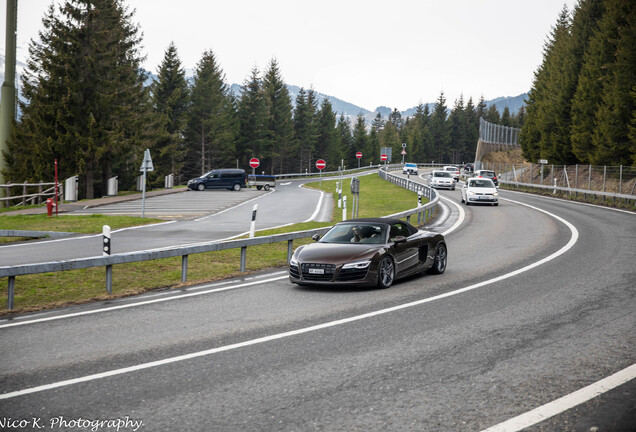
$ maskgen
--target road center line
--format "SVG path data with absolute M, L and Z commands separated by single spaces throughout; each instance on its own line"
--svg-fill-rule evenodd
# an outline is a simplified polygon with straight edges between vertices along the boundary
M 578 230 L 569 222 L 554 214 L 530 205 L 509 200 L 536 210 L 556 219 L 566 225 L 571 230 L 571 237 L 567 244 L 557 251 L 547 257 L 512 272 L 475 284 L 457 290 L 420 300 L 351 317 L 277 334 L 229 345 L 137 365 L 71 379 L 6 393 L 0 395 L 0 400 L 4 400 L 81 383 L 143 370 L 241 348 L 269 342 L 338 326 L 402 310 L 454 296 L 516 276 L 557 258 L 565 253 L 575 245 L 579 236 Z M 281 277 L 218 289 L 224 290 L 271 281 L 285 279 L 287 275 Z M 181 298 L 204 294 L 212 291 L 205 291 L 196 293 L 186 294 L 176 298 Z M 148 301 L 152 303 L 166 301 L 171 298 Z M 112 308 L 116 309 L 137 306 L 135 304 Z M 99 311 L 87 311 L 87 313 L 94 313 Z M 77 313 L 81 315 L 85 313 Z

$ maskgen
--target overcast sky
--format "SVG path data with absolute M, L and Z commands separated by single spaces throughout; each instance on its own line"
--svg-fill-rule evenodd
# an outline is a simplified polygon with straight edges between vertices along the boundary
M 534 72 L 542 61 L 542 48 L 563 7 L 573 8 L 576 0 L 402 0 L 384 1 L 314 0 L 235 0 L 211 1 L 125 0 L 143 33 L 143 51 L 147 56 L 145 68 L 155 73 L 170 41 L 175 41 L 183 67 L 194 70 L 204 51 L 212 50 L 225 74 L 227 83 L 244 83 L 255 66 L 263 73 L 272 58 L 276 59 L 285 82 L 339 98 L 372 111 L 380 105 L 405 110 L 421 103 L 435 102 L 443 90 L 450 108 L 459 96 L 491 99 L 502 96 L 516 96 L 530 90 Z M 18 0 L 18 61 L 25 61 L 30 39 L 36 38 L 50 0 Z M 2 1 L 1 11 L 2 37 L 2 55 L 5 48 L 6 2 Z

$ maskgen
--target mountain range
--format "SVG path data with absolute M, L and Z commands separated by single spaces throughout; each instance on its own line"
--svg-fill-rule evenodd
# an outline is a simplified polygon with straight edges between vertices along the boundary
M 381 106 L 372 111 L 361 107 L 333 96 L 328 95 L 315 91 L 319 107 L 324 99 L 328 99 L 338 117 L 342 114 L 353 122 L 358 115 L 363 115 L 369 126 L 379 112 L 385 120 L 394 109 L 385 106 Z M 512 97 L 500 97 L 490 100 L 485 101 L 488 108 L 495 103 L 500 115 L 507 106 L 511 114 L 516 114 L 521 107 L 525 105 L 525 99 L 529 96 L 525 93 L 520 95 Z M 287 87 L 293 103 L 300 91 L 301 87 L 295 85 L 287 84 Z M 240 96 L 242 93 L 242 86 L 238 84 L 232 84 L 228 87 L 235 95 Z M 0 82 L 4 83 L 4 66 L 5 60 L 4 55 L 0 55 Z M 415 115 L 416 110 L 416 106 L 400 112 L 403 118 Z M 18 62 L 16 74 L 16 82 L 19 86 L 20 81 L 19 77 L 21 70 L 26 66 L 24 63 Z M 157 77 L 153 74 L 146 71 L 149 77 L 147 83 L 149 85 Z M 434 109 L 435 103 L 432 102 L 427 104 L 431 113 Z M 476 105 L 479 101 L 472 101 Z
M 315 93 L 319 108 L 324 99 L 328 99 L 332 106 L 333 111 L 339 116 L 342 115 L 351 119 L 355 119 L 358 115 L 362 114 L 365 118 L 367 125 L 371 123 L 378 113 L 386 120 L 394 109 L 384 106 L 377 107 L 373 112 L 349 102 L 344 101 L 336 97 L 327 95 L 316 91 Z M 501 115 L 506 107 L 509 109 L 511 115 L 516 114 L 522 106 L 525 106 L 525 100 L 529 94 L 524 93 L 517 96 L 505 96 L 485 101 L 487 108 L 492 105 L 496 105 L 498 111 Z M 294 85 L 286 84 L 293 102 L 299 93 L 301 88 Z M 415 115 L 417 107 L 415 106 L 399 113 L 404 118 Z M 242 95 L 242 86 L 233 83 L 229 88 L 238 96 Z M 432 102 L 426 104 L 431 112 L 434 110 L 436 103 Z M 474 100 L 472 104 L 476 105 L 479 101 Z

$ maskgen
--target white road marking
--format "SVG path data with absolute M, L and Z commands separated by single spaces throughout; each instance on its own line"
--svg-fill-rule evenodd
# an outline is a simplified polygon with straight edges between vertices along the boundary
M 247 204 L 251 202 L 262 198 L 270 194 L 275 192 L 274 188 L 269 190 L 268 192 L 233 206 L 227 208 L 219 212 L 204 216 L 200 218 L 192 220 L 195 222 L 214 217 Z
M 454 296 L 507 279 L 535 268 L 562 255 L 572 248 L 577 241 L 579 236 L 578 230 L 570 223 L 562 218 L 544 210 L 522 203 L 517 203 L 546 214 L 565 224 L 571 230 L 571 237 L 567 244 L 557 251 L 547 257 L 512 272 L 475 284 L 457 290 L 420 300 L 351 317 L 277 334 L 188 354 L 99 373 L 6 393 L 0 395 L 0 400 L 10 399 L 16 397 L 63 387 L 152 368 L 214 354 L 282 339 L 342 325 L 402 310 Z M 225 288 L 220 288 L 219 291 L 284 279 L 287 275 L 276 278 L 272 278 L 267 280 L 242 284 Z M 210 290 L 196 293 L 191 293 L 175 297 L 180 298 L 189 297 L 214 292 Z M 95 313 L 100 311 L 89 311 L 72 315 L 74 316 Z M 148 303 L 166 301 L 172 298 L 150 300 Z M 125 308 L 137 305 L 132 304 L 111 308 L 113 309 Z
M 323 191 L 319 191 L 320 193 L 320 197 L 315 210 L 314 212 L 309 219 L 308 219 L 303 222 L 309 222 L 313 220 L 318 214 L 320 211 L 322 204 L 324 196 L 324 192 Z
M 459 211 L 460 215 L 458 219 L 454 225 L 449 228 L 449 229 L 441 234 L 445 236 L 457 229 L 463 222 L 465 219 L 465 211 L 463 207 L 452 200 L 448 198 L 444 197 L 440 195 L 441 198 L 449 202 L 457 207 Z
M 588 401 L 596 397 L 636 378 L 636 364 L 634 364 L 614 374 L 588 386 L 518 416 L 484 430 L 481 432 L 517 432 L 543 421 Z
M 523 192 L 514 190 L 506 189 L 503 190 L 507 192 L 519 194 L 530 195 L 535 197 L 539 197 L 552 200 L 556 200 L 573 204 L 592 207 L 599 209 L 603 209 L 634 215 L 636 215 L 633 211 L 621 209 L 599 205 L 588 203 L 568 200 L 561 198 L 542 195 L 533 194 L 529 192 Z

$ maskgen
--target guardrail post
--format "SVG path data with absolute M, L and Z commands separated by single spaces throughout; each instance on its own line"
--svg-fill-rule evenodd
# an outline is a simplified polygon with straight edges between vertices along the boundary
M 15 276 L 9 276 L 8 279 L 8 292 L 7 305 L 7 309 L 11 310 L 14 306 L 14 300 L 15 280 Z
M 112 295 L 112 265 L 107 265 L 106 268 L 106 289 L 109 295 Z
M 240 266 L 240 272 L 245 272 L 246 270 L 246 256 L 247 246 L 243 246 L 241 247 Z
M 187 281 L 187 275 L 188 259 L 188 255 L 184 255 L 182 256 L 181 275 L 181 282 L 184 283 Z
M 287 251 L 287 263 L 289 263 L 293 254 L 293 240 L 288 240 Z

